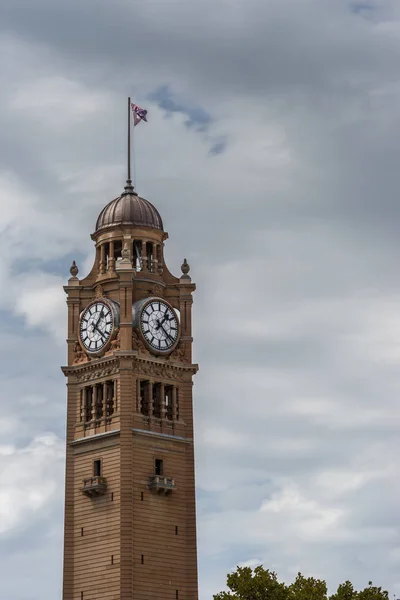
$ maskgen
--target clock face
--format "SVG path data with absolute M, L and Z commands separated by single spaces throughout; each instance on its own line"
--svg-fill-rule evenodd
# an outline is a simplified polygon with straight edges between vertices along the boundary
M 84 347 L 88 352 L 97 353 L 105 346 L 111 337 L 113 329 L 113 316 L 111 308 L 105 303 L 100 301 L 96 301 L 87 307 L 81 316 L 80 325 L 80 340 Z
M 142 333 L 147 343 L 155 350 L 159 352 L 167 352 L 174 346 L 178 338 L 178 334 L 179 326 L 177 317 L 175 311 L 166 303 L 158 299 L 154 299 L 143 308 L 140 317 L 140 325 Z

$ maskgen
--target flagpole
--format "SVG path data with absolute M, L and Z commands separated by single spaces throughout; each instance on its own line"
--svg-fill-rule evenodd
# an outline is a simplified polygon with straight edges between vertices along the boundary
M 127 151 L 128 149 L 127 156 L 127 178 L 129 182 L 131 179 L 131 99 L 132 98 L 128 97 L 128 138 L 127 142 L 128 146 Z

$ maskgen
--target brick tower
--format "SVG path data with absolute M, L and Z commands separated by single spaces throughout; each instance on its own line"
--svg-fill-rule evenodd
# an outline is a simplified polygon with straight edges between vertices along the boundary
M 67 380 L 66 477 L 63 600 L 197 600 L 197 573 L 192 378 L 198 367 L 192 363 L 192 336 L 191 317 L 193 284 L 189 275 L 189 265 L 184 260 L 181 278 L 174 277 L 166 267 L 163 250 L 167 237 L 160 214 L 151 203 L 137 195 L 129 178 L 123 192 L 100 212 L 92 238 L 95 242 L 96 254 L 93 268 L 86 278 L 78 279 L 78 269 L 74 262 L 66 289 L 68 310 L 68 365 L 62 368 Z

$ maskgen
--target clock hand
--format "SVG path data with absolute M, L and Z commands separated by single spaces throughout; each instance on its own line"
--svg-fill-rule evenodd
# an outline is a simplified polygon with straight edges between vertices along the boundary
M 168 338 L 172 341 L 173 341 L 173 339 L 171 335 L 166 331 L 162 324 L 160 325 L 163 331 Z
M 168 308 L 167 310 L 164 314 L 164 317 L 162 321 L 161 322 L 158 318 L 157 320 L 157 324 L 156 329 L 158 330 L 163 324 L 166 320 L 170 320 L 168 316 Z
M 103 310 L 103 308 L 102 308 L 97 320 L 95 326 L 93 327 L 97 328 L 97 326 L 100 320 L 104 315 Z
M 96 324 L 94 327 L 94 329 L 99 333 L 102 339 L 105 335 L 105 333 L 100 330 L 97 326 Z

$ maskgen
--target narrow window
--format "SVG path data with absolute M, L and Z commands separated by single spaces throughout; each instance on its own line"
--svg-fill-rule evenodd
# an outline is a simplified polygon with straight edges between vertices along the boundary
M 101 384 L 95 386 L 96 390 L 96 394 L 95 415 L 95 419 L 100 420 L 103 416 L 103 385 Z
M 142 553 L 141 558 L 141 564 L 144 564 L 144 556 Z
M 84 593 L 85 592 L 81 591 L 81 600 L 85 599 L 84 598 Z
M 92 386 L 90 386 L 86 388 L 86 394 L 85 415 L 85 422 L 88 422 L 92 420 L 93 405 L 93 390 Z
M 109 243 L 105 243 L 104 246 L 104 251 L 106 267 L 106 270 L 108 270 L 109 266 L 109 249 L 110 245 Z
M 93 476 L 96 477 L 100 477 L 101 475 L 101 460 L 95 460 L 93 463 Z
M 112 491 L 111 496 L 111 501 L 114 501 L 114 494 Z
M 84 533 L 84 529 L 85 528 L 81 527 L 81 537 L 83 537 Z
M 122 257 L 122 241 L 116 241 L 118 240 L 114 241 L 114 257 L 115 261 Z
M 175 526 L 175 535 L 178 535 L 178 526 Z
M 132 240 L 131 252 L 132 260 L 132 265 L 134 269 L 140 270 L 140 265 L 138 269 L 138 255 L 136 246 L 134 240 Z
M 85 418 L 85 391 L 86 390 L 82 389 L 80 391 L 80 422 L 83 422 Z
M 156 382 L 153 386 L 153 416 L 156 418 L 161 418 L 161 384 Z
M 171 420 L 173 419 L 173 414 L 172 393 L 172 386 L 166 386 L 165 389 L 165 407 L 166 419 Z
M 147 264 L 147 269 L 150 271 L 152 271 L 152 247 L 153 247 L 151 242 L 147 242 L 146 245 Z
M 134 240 L 133 244 L 135 249 L 133 255 L 135 259 L 134 266 L 135 267 L 137 271 L 139 271 L 143 270 L 142 259 L 142 244 L 140 240 Z
M 178 600 L 179 596 L 178 590 L 176 590 L 176 600 Z
M 145 493 L 141 492 L 141 501 L 145 500 L 144 499 L 144 494 Z
M 155 459 L 155 475 L 163 476 L 163 460 L 161 459 Z
M 114 563 L 114 557 L 115 556 L 111 555 L 111 565 L 115 564 Z
M 150 415 L 149 414 L 149 400 L 148 396 L 149 392 L 149 382 L 147 381 L 140 381 L 140 405 L 141 413 L 146 416 Z
M 112 416 L 114 413 L 114 383 L 112 380 L 106 382 L 106 413 L 108 417 Z
M 176 388 L 176 418 L 179 422 L 180 417 L 179 410 L 179 388 Z

